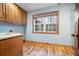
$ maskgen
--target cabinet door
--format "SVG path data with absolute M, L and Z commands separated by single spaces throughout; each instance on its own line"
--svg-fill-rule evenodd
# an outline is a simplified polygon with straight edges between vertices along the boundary
M 6 49 L 8 47 L 7 52 L 6 56 L 8 53 L 8 56 L 19 56 L 23 55 L 23 38 L 21 37 L 13 37 L 15 38 L 11 38 L 7 40 L 6 41 Z
M 6 6 L 6 22 L 10 21 L 9 20 L 9 4 L 7 2 L 5 6 Z
M 15 16 L 15 11 L 14 4 L 9 4 L 9 18 L 10 22 L 15 23 L 15 19 L 14 14 Z
M 22 24 L 22 10 L 18 7 L 16 7 L 16 21 L 18 24 Z
M 15 21 L 15 16 L 14 18 L 15 14 L 14 11 L 15 13 L 14 4 L 7 4 L 6 2 L 6 21 L 9 22 L 14 23 Z
M 0 22 L 5 21 L 5 4 L 4 3 L 0 3 Z
M 27 21 L 26 12 L 23 11 L 22 14 L 22 23 L 25 25 Z
M 26 23 L 26 14 L 21 8 L 14 4 L 10 4 L 6 3 L 6 22 L 14 23 L 18 24 L 22 24 L 21 25 Z
M 23 38 L 19 36 L 20 37 L 16 37 L 5 39 L 0 41 L 0 56 L 22 56 L 23 54 Z

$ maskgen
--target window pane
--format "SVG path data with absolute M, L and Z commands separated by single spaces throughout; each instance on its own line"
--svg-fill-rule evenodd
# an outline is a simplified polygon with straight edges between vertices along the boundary
M 57 16 L 54 16 L 54 18 L 53 22 L 56 23 L 57 23 Z
M 37 24 L 39 25 L 35 25 L 35 31 L 43 31 L 43 24 Z
M 48 17 L 45 17 L 44 22 L 44 24 L 48 24 L 49 22 L 49 21 Z
M 34 28 L 39 27 L 39 28 L 43 27 L 43 24 L 39 24 L 34 26 L 36 27 Z
M 53 26 L 53 24 L 46 24 L 46 28 L 52 28 Z
M 43 31 L 43 28 L 35 28 L 35 31 Z
M 54 16 L 50 16 L 48 17 L 49 19 L 49 23 L 50 25 L 53 21 L 52 22 L 53 18 L 52 17 Z
M 41 18 L 36 18 L 35 21 L 35 23 L 42 23 Z
M 53 28 L 49 28 L 48 27 L 49 31 L 53 31 Z
M 46 27 L 45 31 L 56 31 L 56 24 L 46 24 Z
M 54 28 L 55 26 L 56 28 L 56 24 L 52 24 Z
M 53 28 L 53 31 L 56 31 L 56 28 Z
M 50 19 L 49 20 L 50 24 L 58 22 L 57 21 L 56 16 L 50 16 Z

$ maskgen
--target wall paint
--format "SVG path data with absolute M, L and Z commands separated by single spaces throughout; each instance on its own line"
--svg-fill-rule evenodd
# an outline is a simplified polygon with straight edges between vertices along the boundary
M 1 23 L 0 24 L 0 33 L 4 33 L 9 31 L 9 29 L 13 29 L 14 31 L 15 32 L 24 34 L 24 27 L 20 25 L 7 24 Z
M 51 7 L 53 6 L 45 8 L 32 11 L 28 12 L 27 18 L 27 22 L 26 35 L 26 40 L 29 40 L 37 42 L 45 42 L 58 44 L 62 44 L 70 46 L 74 46 L 74 40 L 71 36 L 72 33 L 74 33 L 74 29 L 73 25 L 74 27 L 75 15 L 74 17 L 75 9 L 75 4 L 62 4 L 58 7 L 59 6 Z M 35 14 L 47 12 L 56 11 L 58 10 L 59 12 L 59 34 L 33 34 L 32 31 L 32 15 Z

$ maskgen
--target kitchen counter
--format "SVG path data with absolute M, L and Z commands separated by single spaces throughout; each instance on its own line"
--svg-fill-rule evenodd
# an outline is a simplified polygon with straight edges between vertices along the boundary
M 22 56 L 23 54 L 23 35 L 19 33 L 0 33 L 0 56 Z
M 20 33 L 0 33 L 0 40 L 1 40 L 13 37 L 22 36 L 24 35 Z

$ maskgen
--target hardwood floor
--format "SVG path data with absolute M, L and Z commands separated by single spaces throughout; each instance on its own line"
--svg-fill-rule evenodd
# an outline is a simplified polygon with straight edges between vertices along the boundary
M 26 56 L 73 56 L 74 54 L 74 49 L 72 47 L 60 45 L 54 44 L 40 43 L 30 41 L 26 41 L 24 44 L 23 51 L 23 55 Z

